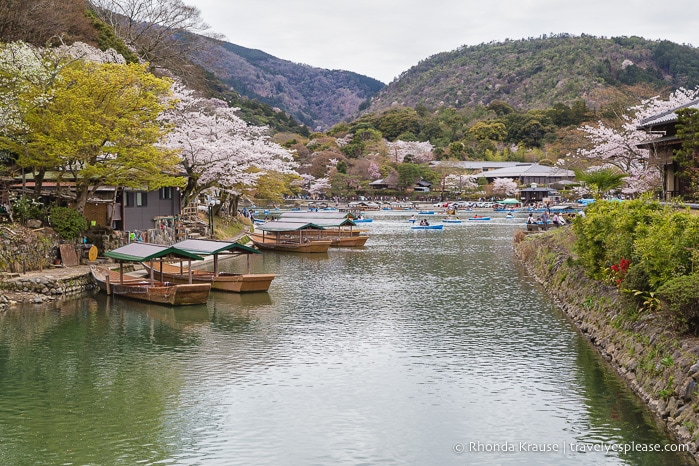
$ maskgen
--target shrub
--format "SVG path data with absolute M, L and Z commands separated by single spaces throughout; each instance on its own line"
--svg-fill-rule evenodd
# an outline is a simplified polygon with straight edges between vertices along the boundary
M 656 294 L 665 304 L 668 309 L 682 326 L 685 327 L 681 330 L 699 334 L 699 274 L 692 274 L 677 277 L 667 282 L 658 289 Z
M 63 239 L 71 240 L 80 236 L 87 228 L 87 221 L 84 216 L 72 209 L 64 207 L 53 207 L 50 212 L 51 224 L 54 229 Z
M 12 209 L 13 217 L 23 223 L 30 219 L 38 219 L 43 221 L 46 216 L 46 208 L 42 203 L 28 196 L 21 196 L 12 202 Z

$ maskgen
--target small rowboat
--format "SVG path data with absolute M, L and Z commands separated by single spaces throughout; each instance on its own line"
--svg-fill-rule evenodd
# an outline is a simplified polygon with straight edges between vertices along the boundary
M 482 217 L 478 216 L 476 217 L 471 217 L 467 219 L 470 221 L 488 221 L 492 219 L 489 217 Z
M 439 230 L 443 229 L 443 225 L 439 224 L 441 225 L 415 225 L 411 226 L 411 229 L 418 230 L 425 230 L 432 229 Z
M 371 218 L 364 218 L 358 219 L 360 218 L 356 218 L 352 220 L 355 223 L 366 223 L 373 222 L 373 219 Z
M 458 219 L 454 219 L 449 218 L 441 220 L 443 221 L 441 222 L 445 223 L 455 223 L 459 224 L 462 223 L 462 220 Z
M 435 212 L 433 211 L 419 211 L 418 214 L 425 215 L 434 215 Z

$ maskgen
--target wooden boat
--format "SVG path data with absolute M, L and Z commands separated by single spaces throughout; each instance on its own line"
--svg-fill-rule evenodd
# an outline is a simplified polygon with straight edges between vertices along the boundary
M 271 283 L 275 276 L 274 274 L 248 274 L 221 272 L 216 274 L 212 271 L 201 270 L 197 269 L 191 269 L 192 279 L 193 283 L 208 283 L 213 290 L 234 292 L 238 293 L 268 291 Z M 165 263 L 158 263 L 153 269 L 153 274 L 157 279 L 182 284 L 188 284 L 190 269 L 185 266 Z M 143 263 L 144 268 L 150 273 L 151 267 L 148 263 Z
M 91 270 L 91 275 L 101 290 L 107 294 L 160 304 L 179 305 L 206 304 L 208 300 L 211 287 L 211 283 L 184 284 L 180 285 L 168 282 L 155 281 L 145 278 L 124 278 L 120 272 L 111 270 L 105 267 L 92 265 Z
M 425 215 L 434 215 L 435 213 L 435 212 L 431 210 L 429 211 L 418 211 L 418 214 Z
M 124 277 L 123 262 L 129 262 L 162 261 L 166 259 L 172 259 L 187 260 L 190 265 L 192 260 L 204 260 L 201 256 L 172 247 L 145 243 L 131 243 L 113 250 L 106 252 L 105 256 L 115 260 L 119 263 L 119 271 L 115 272 L 105 267 L 91 266 L 91 275 L 102 291 L 108 294 L 126 297 L 154 303 L 176 305 L 203 304 L 207 302 L 211 287 L 211 283 L 201 283 L 195 284 L 190 280 L 188 284 L 180 285 L 169 282 L 156 281 L 151 273 L 150 278 Z
M 441 220 L 444 223 L 454 223 L 458 224 L 462 223 L 462 221 L 461 219 L 451 218 L 446 218 Z
M 411 226 L 411 229 L 418 230 L 425 230 L 432 229 L 439 230 L 443 229 L 443 225 L 439 224 L 440 225 L 415 225 Z
M 310 222 L 296 222 L 280 220 L 278 221 L 268 222 L 257 227 L 261 232 L 254 232 L 247 234 L 251 241 L 260 249 L 288 252 L 311 253 L 327 253 L 331 244 L 330 240 L 318 239 L 317 230 L 323 230 L 323 227 Z
M 331 247 L 359 247 L 364 246 L 370 236 L 362 234 L 367 230 L 359 230 L 355 229 L 357 220 L 353 219 L 351 213 L 339 213 L 341 212 L 302 214 L 285 212 L 279 217 L 282 222 L 295 223 L 312 224 L 322 228 L 310 229 L 306 232 L 306 238 L 310 240 L 331 240 Z
M 352 220 L 355 223 L 368 223 L 373 222 L 373 218 L 356 218 Z
M 213 271 L 188 268 L 182 261 L 177 265 L 160 262 L 153 269 L 153 276 L 161 280 L 166 280 L 178 283 L 189 283 L 190 277 L 192 283 L 210 283 L 213 290 L 241 293 L 250 292 L 267 292 L 275 276 L 274 274 L 264 274 L 250 273 L 250 265 L 249 258 L 251 254 L 261 254 L 258 250 L 235 242 L 189 239 L 174 244 L 173 247 L 195 254 L 203 256 L 208 255 L 213 255 Z M 248 268 L 247 273 L 232 273 L 219 271 L 219 258 L 221 254 L 234 255 L 246 255 L 248 259 Z M 149 264 L 143 263 L 144 268 L 150 272 L 151 268 Z
M 471 221 L 487 221 L 491 220 L 491 217 L 475 216 L 473 217 L 469 217 L 468 220 Z
M 331 240 L 308 240 L 305 242 L 300 242 L 293 238 L 285 238 L 282 236 L 278 236 L 255 233 L 249 233 L 248 236 L 255 246 L 264 250 L 268 250 L 288 252 L 309 253 L 327 253 L 331 244 Z

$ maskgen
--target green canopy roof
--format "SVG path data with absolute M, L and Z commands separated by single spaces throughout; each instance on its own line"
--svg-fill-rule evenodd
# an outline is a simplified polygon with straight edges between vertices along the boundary
M 146 243 L 131 243 L 107 252 L 106 251 L 105 256 L 116 260 L 138 262 L 149 261 L 153 259 L 166 257 L 168 256 L 182 258 L 186 258 L 194 260 L 203 260 L 203 257 L 174 247 L 170 247 Z
M 257 225 L 256 228 L 263 231 L 277 232 L 305 230 L 310 229 L 324 229 L 323 226 L 305 221 L 299 222 L 295 222 L 284 220 L 272 221 Z
M 210 240 L 188 239 L 174 244 L 172 247 L 196 254 L 205 255 L 219 254 L 225 252 L 232 252 L 237 251 L 245 253 L 252 253 L 261 254 L 261 251 L 236 242 L 230 242 Z

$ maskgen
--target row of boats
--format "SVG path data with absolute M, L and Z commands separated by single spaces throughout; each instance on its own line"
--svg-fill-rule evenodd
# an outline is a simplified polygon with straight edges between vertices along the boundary
M 143 243 L 131 243 L 104 254 L 119 264 L 118 270 L 96 265 L 91 266 L 91 275 L 101 290 L 109 295 L 116 295 L 160 304 L 179 305 L 206 304 L 211 289 L 238 293 L 267 291 L 276 275 L 250 273 L 250 255 L 266 250 L 312 253 L 326 253 L 330 247 L 362 247 L 369 238 L 365 231 L 354 228 L 356 224 L 351 213 L 327 212 L 286 212 L 277 220 L 257 225 L 256 230 L 248 235 L 255 248 L 236 242 L 190 239 L 168 246 Z M 248 273 L 236 273 L 222 272 L 219 268 L 219 258 L 245 254 L 248 259 Z M 142 263 L 148 275 L 137 277 L 125 273 L 124 263 Z M 213 256 L 213 271 L 192 268 L 192 261 L 204 261 L 205 256 Z
M 365 230 L 356 228 L 356 224 L 366 219 L 355 219 L 352 213 L 346 213 L 334 211 L 326 211 L 324 212 L 284 212 L 275 220 L 256 225 L 256 231 L 247 235 L 258 249 L 268 250 L 315 253 L 327 252 L 330 247 L 363 247 L 369 238 Z

